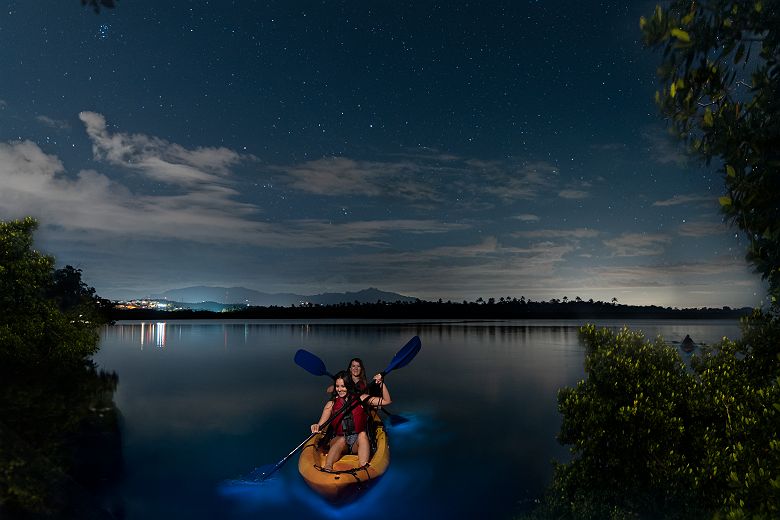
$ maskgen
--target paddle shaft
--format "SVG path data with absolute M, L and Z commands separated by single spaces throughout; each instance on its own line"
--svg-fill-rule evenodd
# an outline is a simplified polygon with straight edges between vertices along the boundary
M 395 355 L 385 370 L 381 372 L 382 378 L 392 371 L 405 366 L 417 355 L 421 348 L 421 341 L 417 335 L 409 340 Z M 328 372 L 324 362 L 316 355 L 304 349 L 299 349 L 294 356 L 294 362 L 313 375 L 326 375 L 334 380 L 334 376 Z M 384 408 L 382 408 L 386 415 L 391 419 L 391 423 L 407 422 L 405 418 L 393 414 Z M 376 381 L 371 381 L 370 386 L 376 385 Z
M 323 430 L 321 429 L 327 426 L 338 416 L 343 416 L 347 413 L 351 412 L 356 406 L 362 402 L 360 398 L 358 396 L 347 405 L 346 410 L 340 410 L 336 413 L 331 413 L 330 418 L 326 420 L 323 424 L 319 425 L 321 431 L 311 433 L 308 437 L 283 458 L 269 471 L 263 474 L 260 480 L 266 480 L 270 475 L 274 473 L 291 457 L 305 445 L 315 436 Z
M 397 352 L 385 370 L 381 372 L 383 377 L 395 369 L 404 367 L 415 357 L 420 350 L 421 344 L 419 337 L 415 336 Z M 311 373 L 317 375 L 328 375 L 332 377 L 327 371 L 323 362 L 316 356 L 300 348 L 294 358 L 297 364 Z M 316 435 L 316 433 L 312 433 L 301 443 L 275 465 L 268 473 L 264 473 L 260 480 L 264 480 L 274 473 L 291 457 Z M 352 409 L 362 402 L 358 397 L 350 403 L 345 411 L 340 411 L 336 414 L 331 413 L 331 417 L 319 426 L 320 429 L 330 424 L 336 416 L 351 412 Z

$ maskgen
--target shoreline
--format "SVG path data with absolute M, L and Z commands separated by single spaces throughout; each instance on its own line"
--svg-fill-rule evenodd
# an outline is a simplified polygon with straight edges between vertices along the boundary
M 352 304 L 331 306 L 277 307 L 250 307 L 219 312 L 204 310 L 181 309 L 172 311 L 147 309 L 107 309 L 107 316 L 111 321 L 128 320 L 242 320 L 251 319 L 274 320 L 346 320 L 458 320 L 462 321 L 507 320 L 583 320 L 606 319 L 672 319 L 693 320 L 738 319 L 751 314 L 754 309 L 747 307 L 736 309 L 727 308 L 679 309 L 651 306 L 638 306 L 580 303 L 566 303 L 484 304 L 460 304 L 419 302 L 408 304 Z

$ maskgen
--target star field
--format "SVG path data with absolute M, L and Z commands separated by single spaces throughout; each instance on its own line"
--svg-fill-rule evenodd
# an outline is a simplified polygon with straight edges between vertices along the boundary
M 267 292 L 319 293 L 376 287 L 423 298 L 460 300 L 512 295 L 544 300 L 566 296 L 669 306 L 758 305 L 765 290 L 744 261 L 744 240 L 722 221 L 717 200 L 723 190 L 718 176 L 692 159 L 669 136 L 653 102 L 657 57 L 640 46 L 638 20 L 653 4 L 540 2 L 396 2 L 370 5 L 348 2 L 124 2 L 97 15 L 74 0 L 48 4 L 8 1 L 0 15 L 0 218 L 38 217 L 38 246 L 64 264 L 78 266 L 100 295 L 114 299 L 141 296 L 188 285 L 239 285 Z

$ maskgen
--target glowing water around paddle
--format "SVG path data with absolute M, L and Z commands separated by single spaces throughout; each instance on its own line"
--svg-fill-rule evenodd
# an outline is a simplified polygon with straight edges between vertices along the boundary
M 565 460 L 568 452 L 554 441 L 559 424 L 555 398 L 559 387 L 574 384 L 583 376 L 583 347 L 579 344 L 575 322 L 405 323 L 344 323 L 173 321 L 165 323 L 122 323 L 105 329 L 97 364 L 118 374 L 119 384 L 115 399 L 124 419 L 123 434 L 124 476 L 119 488 L 127 518 L 258 518 L 276 514 L 278 518 L 336 518 L 340 517 L 409 518 L 425 515 L 438 518 L 509 517 L 527 507 L 543 490 L 552 474 L 550 460 Z M 354 503 L 336 508 L 305 486 L 297 471 L 297 455 L 263 484 L 240 480 L 258 466 L 275 463 L 309 435 L 309 425 L 318 418 L 326 397 L 327 378 L 313 376 L 294 364 L 293 355 L 301 346 L 320 356 L 334 372 L 356 355 L 363 357 L 370 375 L 383 369 L 401 346 L 416 334 L 422 339 L 423 349 L 409 365 L 387 376 L 393 399 L 392 412 L 410 420 L 394 427 L 387 422 L 392 461 L 386 474 Z M 696 342 L 715 343 L 722 335 L 737 336 L 739 327 L 733 322 L 635 322 L 652 337 L 661 332 L 669 341 L 679 341 L 688 333 Z

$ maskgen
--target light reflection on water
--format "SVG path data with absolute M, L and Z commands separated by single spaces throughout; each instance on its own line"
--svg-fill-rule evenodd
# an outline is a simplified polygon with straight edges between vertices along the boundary
M 95 359 L 101 367 L 118 372 L 119 386 L 115 400 L 124 417 L 123 445 L 126 468 L 121 490 L 128 518 L 256 518 L 261 516 L 335 518 L 369 515 L 375 518 L 414 518 L 422 515 L 448 518 L 511 517 L 540 495 L 552 475 L 551 460 L 565 460 L 568 452 L 554 441 L 560 423 L 556 402 L 557 388 L 574 384 L 583 377 L 583 351 L 574 321 L 460 322 L 361 322 L 172 321 L 155 323 L 123 322 L 103 330 L 102 348 Z M 388 473 L 354 503 L 336 508 L 307 488 L 298 474 L 295 455 L 269 481 L 258 483 L 239 480 L 257 466 L 274 463 L 308 436 L 308 426 L 318 418 L 326 398 L 327 379 L 314 377 L 295 365 L 292 356 L 301 347 L 321 356 L 331 373 L 341 369 L 352 356 L 361 356 L 371 374 L 383 370 L 396 351 L 416 334 L 422 339 L 423 349 L 409 365 L 387 376 L 393 399 L 392 412 L 411 420 L 388 428 L 392 457 Z M 715 343 L 722 335 L 738 336 L 737 322 L 647 321 L 631 323 L 651 337 L 661 333 L 670 341 L 679 341 L 688 333 L 696 342 Z M 597 324 L 619 329 L 624 323 L 605 322 Z

